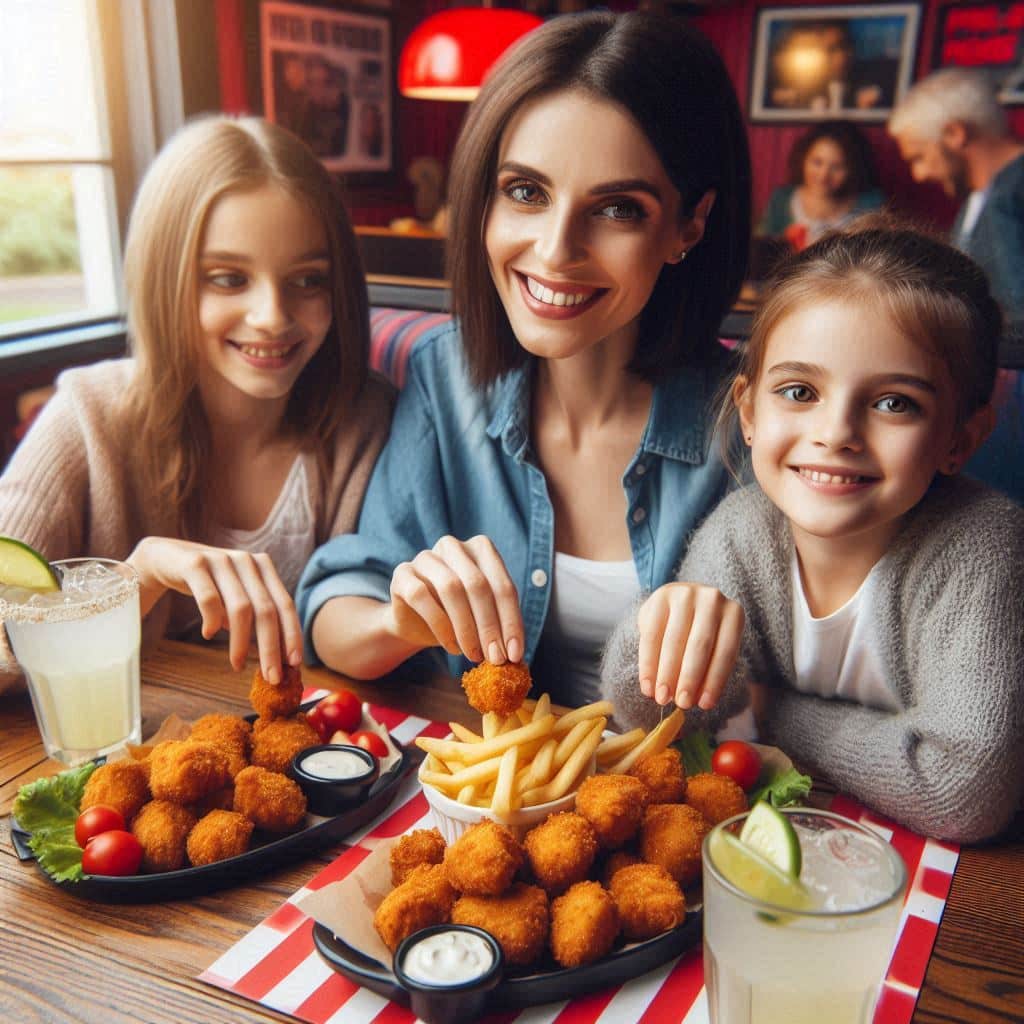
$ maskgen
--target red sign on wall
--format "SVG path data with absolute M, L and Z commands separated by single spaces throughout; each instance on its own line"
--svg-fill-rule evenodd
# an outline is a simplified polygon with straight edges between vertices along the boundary
M 1000 99 L 1007 103 L 1024 103 L 1024 2 L 953 5 L 940 9 L 933 61 L 935 67 L 959 66 L 991 70 L 1000 85 Z

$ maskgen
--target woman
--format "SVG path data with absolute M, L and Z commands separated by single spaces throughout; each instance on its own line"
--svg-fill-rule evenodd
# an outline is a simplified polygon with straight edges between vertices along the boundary
M 388 444 L 374 473 L 357 534 L 333 539 L 313 556 L 296 598 L 311 648 L 329 666 L 356 677 L 377 677 L 426 647 L 444 646 L 453 673 L 480 659 L 530 662 L 538 681 L 563 703 L 579 703 L 596 691 L 600 650 L 614 622 L 637 594 L 670 579 L 690 532 L 724 492 L 728 475 L 708 450 L 707 410 L 725 369 L 716 329 L 743 281 L 749 231 L 749 161 L 741 116 L 727 73 L 709 43 L 679 20 L 639 14 L 592 13 L 556 19 L 527 36 L 495 69 L 472 107 L 456 149 L 451 172 L 450 272 L 457 327 L 447 327 L 415 349 Z
M 387 434 L 393 394 L 388 384 L 368 374 L 369 325 L 366 293 L 355 239 L 343 204 L 329 175 L 306 145 L 292 133 L 261 120 L 214 117 L 188 124 L 167 144 L 149 169 L 135 199 L 126 244 L 125 273 L 132 357 L 67 371 L 0 479 L 0 531 L 29 543 L 51 560 L 86 555 L 126 560 L 139 572 L 141 605 L 148 633 L 213 634 L 229 628 L 230 662 L 241 669 L 254 634 L 265 678 L 276 684 L 286 668 L 302 662 L 302 633 L 291 595 L 310 553 L 333 533 L 353 528 L 370 471 Z
M 828 121 L 812 127 L 792 146 L 789 159 L 789 184 L 774 190 L 758 228 L 758 234 L 784 238 L 798 251 L 817 239 L 827 231 L 841 227 L 860 214 L 883 206 L 884 197 L 877 187 L 877 177 L 869 142 L 854 124 L 844 121 Z

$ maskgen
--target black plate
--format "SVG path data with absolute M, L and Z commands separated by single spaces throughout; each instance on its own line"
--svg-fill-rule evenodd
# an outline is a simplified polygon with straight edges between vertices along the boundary
M 581 996 L 590 992 L 622 984 L 675 958 L 702 940 L 702 909 L 688 911 L 684 923 L 675 929 L 643 942 L 621 947 L 600 960 L 578 968 L 564 969 L 551 961 L 544 966 L 551 969 L 511 969 L 491 993 L 487 1004 L 489 1009 L 514 1009 Z M 391 969 L 351 948 L 320 923 L 315 923 L 313 931 L 314 945 L 321 956 L 330 966 L 353 982 L 407 1007 L 410 994 L 401 987 Z
M 253 846 L 242 854 L 206 865 L 183 868 L 175 871 L 131 876 L 86 876 L 78 881 L 58 882 L 40 868 L 49 880 L 70 894 L 88 899 L 113 903 L 154 902 L 199 895 L 216 889 L 234 885 L 338 841 L 369 822 L 392 802 L 403 777 L 411 765 L 410 753 L 391 737 L 401 759 L 374 783 L 365 800 L 349 810 L 329 818 L 317 818 L 307 815 L 312 822 L 299 831 L 282 836 L 256 831 L 253 835 Z M 15 835 L 12 821 L 12 840 Z M 20 836 L 28 835 L 19 829 Z

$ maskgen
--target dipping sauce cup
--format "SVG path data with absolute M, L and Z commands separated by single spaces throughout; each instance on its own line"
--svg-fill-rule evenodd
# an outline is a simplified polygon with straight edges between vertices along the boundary
M 11 586 L 0 586 L 0 618 L 6 627 L 16 657 L 25 675 L 46 753 L 68 765 L 79 764 L 141 740 L 139 648 L 141 636 L 138 576 L 126 563 L 100 558 L 77 558 L 52 563 L 62 584 L 59 591 L 42 592 Z
M 490 933 L 469 925 L 443 924 L 420 929 L 402 941 L 395 952 L 393 968 L 399 983 L 409 992 L 411 1010 L 427 1024 L 453 1024 L 476 1020 L 483 1010 L 489 994 L 503 977 L 503 956 L 500 945 Z
M 346 744 L 322 744 L 302 750 L 293 757 L 287 774 L 299 784 L 306 796 L 308 808 L 312 813 L 322 816 L 332 816 L 351 806 L 365 795 L 379 776 L 380 766 L 377 757 L 360 747 Z

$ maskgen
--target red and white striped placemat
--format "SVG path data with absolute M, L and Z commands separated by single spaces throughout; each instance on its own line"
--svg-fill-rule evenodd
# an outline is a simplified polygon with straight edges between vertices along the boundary
M 397 1024 L 416 1020 L 410 1011 L 352 983 L 331 969 L 318 955 L 312 943 L 313 922 L 295 905 L 305 894 L 346 876 L 371 852 L 363 839 L 398 836 L 414 828 L 430 827 L 429 809 L 414 773 L 407 776 L 394 801 L 377 819 L 347 838 L 348 848 L 202 973 L 199 979 L 312 1024 Z M 959 851 L 956 845 L 923 838 L 870 812 L 848 797 L 833 797 L 831 810 L 869 824 L 888 838 L 905 860 L 910 880 L 898 940 L 875 1014 L 874 1024 L 909 1024 L 948 895 Z M 709 1024 L 703 981 L 702 953 L 699 947 L 660 968 L 623 984 L 574 1000 L 533 1007 L 518 1013 L 495 1014 L 487 1019 L 494 1024 L 589 1024 L 628 1021 L 656 1024 Z M 446 735 L 448 726 L 374 705 L 370 712 L 403 744 L 411 743 L 417 735 Z M 308 691 L 305 700 L 321 696 L 328 691 Z

